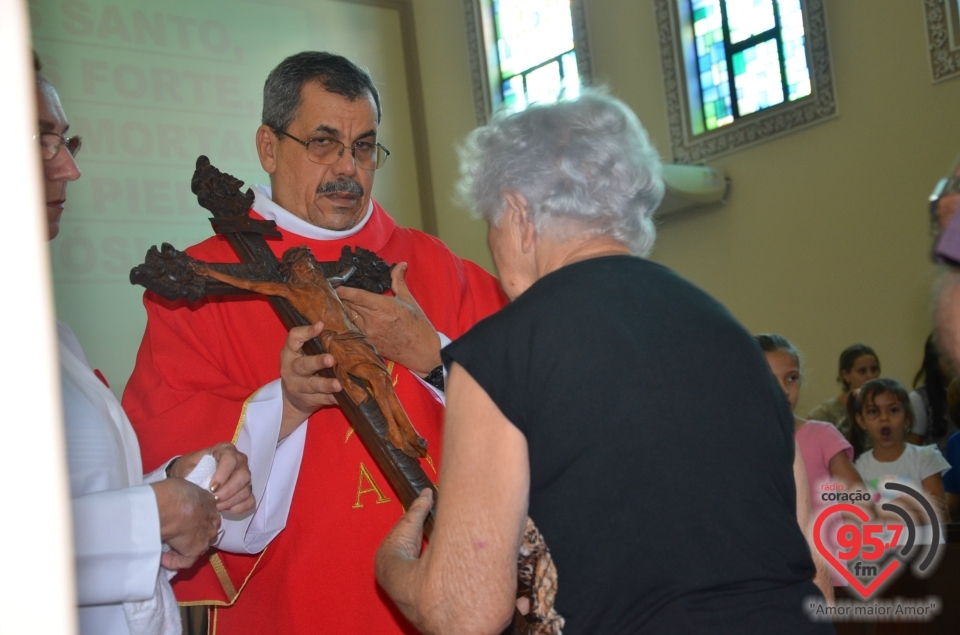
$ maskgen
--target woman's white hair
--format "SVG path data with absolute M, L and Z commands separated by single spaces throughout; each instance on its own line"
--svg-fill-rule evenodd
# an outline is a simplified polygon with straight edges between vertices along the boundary
M 499 223 L 504 207 L 503 192 L 516 192 L 525 198 L 529 216 L 539 235 L 549 231 L 565 236 L 572 230 L 597 235 L 608 235 L 624 243 L 637 255 L 646 256 L 656 240 L 652 216 L 663 198 L 662 166 L 657 152 L 637 117 L 624 103 L 599 90 L 587 90 L 577 98 L 550 104 L 535 104 L 518 113 L 499 113 L 488 125 L 472 131 L 460 151 L 461 178 L 457 185 L 459 197 L 474 213 L 495 225 Z

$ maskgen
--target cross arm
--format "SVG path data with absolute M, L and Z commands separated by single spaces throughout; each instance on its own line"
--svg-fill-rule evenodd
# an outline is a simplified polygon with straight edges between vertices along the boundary
M 147 253 L 144 263 L 131 270 L 130 279 L 132 284 L 140 285 L 171 301 L 183 299 L 193 302 L 207 296 L 246 294 L 253 293 L 196 273 L 191 266 L 196 260 L 167 243 L 163 243 L 159 249 L 154 245 Z M 254 281 L 277 281 L 276 274 L 257 263 L 232 264 L 228 263 L 211 263 L 205 265 L 209 268 L 234 277 Z

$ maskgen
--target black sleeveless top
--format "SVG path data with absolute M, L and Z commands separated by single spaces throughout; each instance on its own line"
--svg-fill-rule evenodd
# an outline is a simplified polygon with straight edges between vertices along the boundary
M 564 635 L 631 633 L 833 633 L 832 626 L 810 622 L 802 610 L 803 597 L 820 594 L 811 581 L 815 569 L 795 516 L 793 418 L 784 396 L 753 339 L 719 303 L 666 268 L 636 257 L 614 256 L 573 263 L 542 278 L 506 308 L 484 320 L 442 352 L 446 365 L 456 361 L 477 381 L 528 441 L 531 476 L 529 513 L 545 537 L 558 570 L 557 611 L 567 619 Z

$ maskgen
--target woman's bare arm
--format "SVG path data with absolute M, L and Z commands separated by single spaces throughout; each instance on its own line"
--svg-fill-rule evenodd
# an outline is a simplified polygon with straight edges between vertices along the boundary
M 438 506 L 434 531 L 427 549 L 417 558 L 417 524 L 400 522 L 379 548 L 376 568 L 378 581 L 412 623 L 425 634 L 500 634 L 509 623 L 515 607 L 517 558 L 527 512 L 529 488 L 529 465 L 526 440 L 522 433 L 507 420 L 487 394 L 461 366 L 454 364 L 449 376 Z

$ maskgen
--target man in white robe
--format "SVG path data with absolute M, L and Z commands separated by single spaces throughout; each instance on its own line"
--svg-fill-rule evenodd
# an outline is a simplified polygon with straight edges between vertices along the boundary
M 168 572 L 189 566 L 212 545 L 237 553 L 258 553 L 285 525 L 302 453 L 302 438 L 292 433 L 280 453 L 276 448 L 280 422 L 267 420 L 261 425 L 245 426 L 234 444 L 224 443 L 170 460 L 148 476 L 143 474 L 137 437 L 114 394 L 93 371 L 76 337 L 65 324 L 58 323 L 61 383 L 73 512 L 80 632 L 92 635 L 175 635 L 181 632 L 179 613 L 168 582 Z M 49 240 L 56 237 L 66 197 L 66 184 L 81 177 L 73 156 L 79 149 L 79 138 L 67 138 L 68 124 L 55 89 L 40 74 L 36 62 L 39 139 L 42 154 Z M 215 457 L 217 465 L 206 490 L 185 479 L 204 455 Z M 249 404 L 252 411 L 260 407 L 256 398 Z

